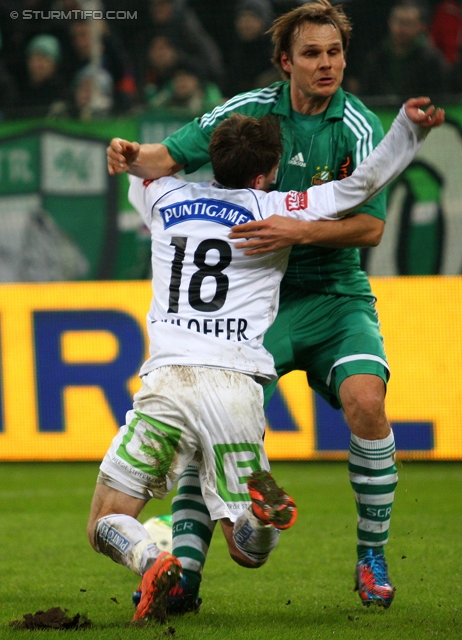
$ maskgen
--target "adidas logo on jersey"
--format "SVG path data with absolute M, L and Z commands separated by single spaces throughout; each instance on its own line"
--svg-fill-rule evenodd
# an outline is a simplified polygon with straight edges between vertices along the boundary
M 293 165 L 301 167 L 306 167 L 303 156 L 301 152 L 300 152 L 294 156 L 290 159 L 288 163 L 289 165 Z

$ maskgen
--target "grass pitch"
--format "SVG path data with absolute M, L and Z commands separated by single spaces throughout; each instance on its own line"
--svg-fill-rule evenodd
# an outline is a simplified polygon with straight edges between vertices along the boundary
M 280 544 L 266 565 L 258 570 L 245 570 L 230 560 L 221 531 L 216 530 L 205 570 L 201 593 L 203 604 L 200 613 L 170 619 L 165 625 L 153 624 L 145 628 L 126 628 L 133 615 L 131 593 L 139 582 L 136 576 L 107 558 L 94 553 L 86 539 L 85 528 L 98 465 L 93 463 L 4 463 L 0 468 L 0 640 L 51 640 L 68 636 L 96 640 L 155 640 L 173 637 L 177 640 L 295 640 L 337 638 L 344 640 L 462 639 L 462 463 L 422 463 L 411 462 L 399 464 L 400 475 L 387 554 L 391 578 L 398 592 L 390 610 L 363 607 L 353 589 L 355 558 L 355 506 L 347 475 L 346 463 L 274 463 L 271 470 L 279 483 L 297 500 L 300 516 L 295 526 L 281 535 Z M 27 631 L 10 628 L 9 622 L 51 607 L 66 609 L 70 614 L 86 614 L 92 623 L 90 629 L 74 631 Z M 169 512 L 169 502 L 151 501 L 140 519 Z

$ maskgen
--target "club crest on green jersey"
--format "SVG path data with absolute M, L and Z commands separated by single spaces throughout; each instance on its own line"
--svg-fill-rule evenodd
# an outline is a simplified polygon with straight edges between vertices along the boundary
M 317 173 L 313 175 L 311 183 L 313 185 L 318 185 L 326 183 L 333 180 L 334 176 L 333 171 L 326 165 L 322 168 L 317 166 Z

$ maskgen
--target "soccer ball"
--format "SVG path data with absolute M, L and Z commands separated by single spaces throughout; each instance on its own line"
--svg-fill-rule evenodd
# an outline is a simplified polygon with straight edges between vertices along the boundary
M 156 544 L 161 551 L 165 551 L 172 552 L 172 519 L 171 515 L 164 515 L 162 516 L 158 516 L 152 517 L 143 523 L 151 538 Z

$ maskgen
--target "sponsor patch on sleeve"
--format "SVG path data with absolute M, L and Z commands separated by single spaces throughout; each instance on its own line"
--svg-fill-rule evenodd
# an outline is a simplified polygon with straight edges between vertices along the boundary
M 350 176 L 353 172 L 354 169 L 352 156 L 353 155 L 349 154 L 341 165 L 338 174 L 337 179 L 340 180 Z
M 307 191 L 300 192 L 298 191 L 289 191 L 286 197 L 286 206 L 289 211 L 299 210 L 307 208 L 308 204 L 308 195 Z

